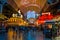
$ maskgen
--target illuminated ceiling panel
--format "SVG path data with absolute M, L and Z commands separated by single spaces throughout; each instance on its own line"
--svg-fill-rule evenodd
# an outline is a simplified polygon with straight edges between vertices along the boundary
M 44 6 L 47 0 L 14 0 L 17 5 L 21 10 L 24 14 L 25 13 L 27 12 L 27 9 L 32 10 L 32 9 L 38 12 L 39 14 L 39 12 Z M 32 8 L 33 9 L 30 8 L 31 6 Z

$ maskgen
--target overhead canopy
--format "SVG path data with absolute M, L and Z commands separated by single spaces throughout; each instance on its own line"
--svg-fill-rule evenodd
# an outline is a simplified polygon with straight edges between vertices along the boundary
M 29 10 L 33 10 L 37 12 L 38 13 L 41 11 L 47 1 L 48 0 L 15 0 L 11 1 L 13 0 L 8 0 L 8 3 L 12 6 L 18 11 L 19 8 L 23 13 L 25 13 Z

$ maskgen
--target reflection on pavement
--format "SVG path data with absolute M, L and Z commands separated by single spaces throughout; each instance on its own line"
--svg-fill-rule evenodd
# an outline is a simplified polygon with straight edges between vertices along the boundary
M 43 32 L 39 31 L 31 31 L 33 30 L 25 31 L 21 31 L 23 32 L 19 31 L 9 30 L 9 31 L 4 33 L 0 33 L 0 40 L 52 40 L 48 38 L 46 38 L 44 37 Z

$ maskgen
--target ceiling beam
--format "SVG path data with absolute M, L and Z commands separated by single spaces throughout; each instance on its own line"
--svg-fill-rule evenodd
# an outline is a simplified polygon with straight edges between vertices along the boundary
M 8 4 L 10 4 L 17 12 L 18 7 L 14 0 L 7 0 Z

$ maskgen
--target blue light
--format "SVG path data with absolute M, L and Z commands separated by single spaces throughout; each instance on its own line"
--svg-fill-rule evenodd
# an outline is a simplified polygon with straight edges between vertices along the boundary
M 28 11 L 27 14 L 27 19 L 31 18 L 35 18 L 36 16 L 36 12 L 34 11 Z

